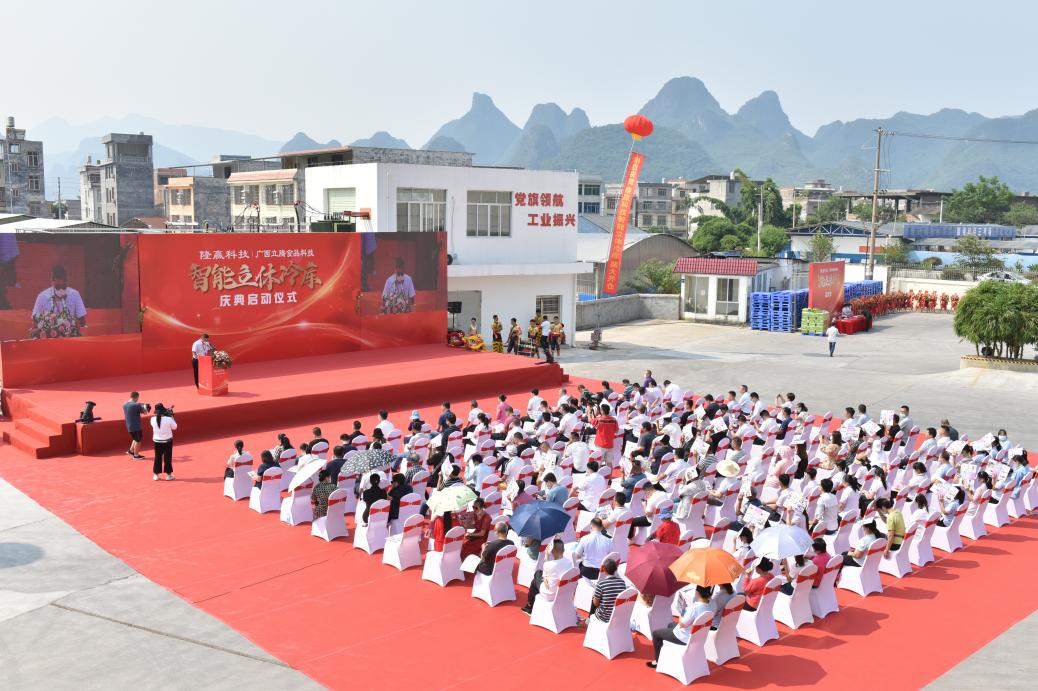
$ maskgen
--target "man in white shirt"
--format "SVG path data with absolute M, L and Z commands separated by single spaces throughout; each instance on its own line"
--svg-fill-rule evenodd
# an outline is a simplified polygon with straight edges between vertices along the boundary
M 471 403 L 467 419 L 468 425 L 475 426 L 478 422 L 478 417 L 483 411 L 480 409 L 478 401 L 474 400 Z
M 528 402 L 526 410 L 527 410 L 527 417 L 531 420 L 538 420 L 539 416 L 540 406 L 544 399 L 539 396 L 539 390 L 535 388 L 531 390 L 531 396 Z
M 840 333 L 834 322 L 826 331 L 826 335 L 828 342 L 829 354 L 833 358 L 837 340 L 840 334 Z
M 746 414 L 750 414 L 752 411 L 752 404 L 747 385 L 744 384 L 739 386 L 739 396 L 737 400 L 736 408 Z
M 194 377 L 194 382 L 197 390 L 199 384 L 199 371 L 198 358 L 210 355 L 214 351 L 209 339 L 208 333 L 203 333 L 200 338 L 193 343 L 191 348 L 193 373 Z
M 661 430 L 659 434 L 668 436 L 670 441 L 670 446 L 675 449 L 682 447 L 683 443 L 683 436 L 681 427 L 678 422 L 676 416 L 670 413 L 670 417 L 664 416 L 664 418 L 667 422 Z
M 608 483 L 604 477 L 598 473 L 598 463 L 594 461 L 588 461 L 586 465 L 587 470 L 578 490 L 577 495 L 581 510 L 589 511 L 593 511 L 597 509 L 601 495 L 607 488 Z
M 567 403 L 560 419 L 558 427 L 560 435 L 567 440 L 571 439 L 573 428 L 578 422 L 577 417 Z
M 565 556 L 565 546 L 561 539 L 555 538 L 542 569 L 535 572 L 529 588 L 527 603 L 522 609 L 523 613 L 531 614 L 536 597 L 541 597 L 548 602 L 553 602 L 557 594 L 562 576 L 568 571 L 574 567 L 573 561 Z
M 682 402 L 683 393 L 678 385 L 668 380 L 664 381 L 664 399 L 670 401 L 675 406 L 680 406 Z
M 566 388 L 560 389 L 560 394 L 556 406 L 556 411 L 561 411 L 562 407 L 571 403 L 572 398 L 568 394 Z
M 471 455 L 465 474 L 465 482 L 479 493 L 484 479 L 493 473 L 493 468 L 487 464 L 483 463 L 483 457 L 478 453 Z
M 383 435 L 388 439 L 389 433 L 393 431 L 396 427 L 388 419 L 388 410 L 379 410 L 379 416 L 380 420 L 376 427 L 378 429 L 382 431 Z
M 577 440 L 571 440 L 567 446 L 564 454 L 573 460 L 573 472 L 580 474 L 585 473 L 587 469 L 587 465 L 590 454 L 590 446 L 585 442 Z
M 75 289 L 68 287 L 67 274 L 66 269 L 59 264 L 52 267 L 52 285 L 38 294 L 31 314 L 35 327 L 40 319 L 54 320 L 63 319 L 69 323 L 68 333 L 59 333 L 58 337 L 67 336 L 81 336 L 81 329 L 86 326 L 86 309 L 80 293 Z M 47 327 L 41 329 L 40 338 L 48 338 Z
M 601 566 L 603 562 L 612 549 L 612 540 L 603 534 L 603 523 L 601 519 L 596 517 L 591 520 L 588 534 L 581 538 L 573 551 L 573 559 L 577 564 L 583 577 L 593 580 L 597 580 Z

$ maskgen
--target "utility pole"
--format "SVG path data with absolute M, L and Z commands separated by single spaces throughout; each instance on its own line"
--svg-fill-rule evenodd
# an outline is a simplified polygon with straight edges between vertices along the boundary
M 878 221 L 878 204 L 879 182 L 881 159 L 881 152 L 882 138 L 885 131 L 881 128 L 877 128 L 876 152 L 874 174 L 874 180 L 872 202 L 872 210 L 871 229 L 869 238 L 867 260 L 864 279 L 869 280 L 873 280 L 875 259 L 876 241 Z
M 58 193 L 57 210 L 58 214 L 57 217 L 59 220 L 63 218 L 62 203 L 61 180 L 58 176 Z
M 760 188 L 760 195 L 758 211 L 757 227 L 757 252 L 760 253 L 761 249 L 761 233 L 763 225 L 763 209 L 764 187 L 764 182 L 762 182 Z

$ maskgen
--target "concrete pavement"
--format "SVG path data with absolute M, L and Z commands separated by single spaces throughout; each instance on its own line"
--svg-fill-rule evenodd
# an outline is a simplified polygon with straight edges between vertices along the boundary
M 0 480 L 0 633 L 0 688 L 7 689 L 237 689 L 241 688 L 282 689 L 321 688 L 307 677 L 276 659 L 221 622 L 140 575 L 4 481 Z

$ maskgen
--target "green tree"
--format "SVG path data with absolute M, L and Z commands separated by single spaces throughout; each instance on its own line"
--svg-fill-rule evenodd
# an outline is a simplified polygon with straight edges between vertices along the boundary
M 657 259 L 650 259 L 641 265 L 635 275 L 626 283 L 627 287 L 637 292 L 646 293 L 669 294 L 676 294 L 680 292 L 680 277 L 674 274 L 674 262 L 667 263 Z
M 847 200 L 842 197 L 832 196 L 817 207 L 814 213 L 810 214 L 807 219 L 807 223 L 812 224 L 827 223 L 846 219 L 847 211 Z
M 1038 208 L 1027 203 L 1019 202 L 1011 205 L 1008 211 L 1003 214 L 1001 222 L 1006 225 L 1010 225 L 1019 228 L 1029 225 L 1038 225 Z
M 966 292 L 956 309 L 953 326 L 956 335 L 974 344 L 978 355 L 982 347 L 990 347 L 996 357 L 1022 358 L 1025 345 L 1038 343 L 1038 286 L 1007 282 L 985 281 Z
M 760 234 L 760 250 L 757 249 L 757 233 L 753 233 L 748 240 L 746 254 L 749 256 L 772 257 L 785 248 L 789 243 L 789 235 L 785 229 L 772 225 L 765 225 Z
M 851 213 L 855 215 L 859 220 L 867 223 L 871 223 L 872 217 L 872 204 L 871 200 L 864 200 L 853 205 Z M 877 204 L 877 222 L 881 224 L 896 220 L 893 208 L 882 204 Z
M 976 223 L 987 223 L 998 222 L 1010 210 L 1013 194 L 1009 187 L 995 176 L 989 177 L 980 176 L 977 183 L 968 183 L 960 190 L 954 190 L 944 202 L 944 220 L 953 222 Z
M 729 234 L 721 238 L 720 243 L 720 249 L 727 251 L 737 250 L 742 249 L 743 239 L 737 235 Z
M 811 247 L 809 259 L 812 262 L 828 261 L 832 257 L 833 241 L 831 235 L 820 233 L 814 233 L 811 242 Z
M 789 227 L 792 219 L 788 216 L 782 200 L 781 192 L 776 183 L 770 177 L 760 185 L 756 184 L 740 171 L 736 170 L 736 176 L 741 181 L 740 202 L 739 206 L 745 218 L 756 220 L 761 200 L 761 190 L 763 186 L 763 223 L 783 227 Z
M 889 244 L 884 247 L 881 256 L 886 264 L 904 264 L 908 263 L 909 249 L 909 244 L 901 238 L 897 238 Z
M 727 236 L 736 236 L 739 240 L 735 247 L 743 247 L 751 232 L 749 226 L 745 224 L 737 224 L 726 218 L 720 217 L 710 217 L 699 223 L 692 236 L 691 243 L 694 248 L 702 252 L 713 252 L 723 249 L 720 242 Z
M 1002 262 L 994 257 L 995 251 L 988 241 L 973 235 L 965 235 L 958 240 L 955 247 L 956 257 L 956 264 L 974 277 L 979 273 L 1001 267 Z

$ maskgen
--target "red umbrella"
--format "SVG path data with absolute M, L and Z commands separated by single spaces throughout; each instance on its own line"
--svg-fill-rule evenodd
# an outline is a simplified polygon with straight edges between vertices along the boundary
M 671 596 L 683 586 L 668 567 L 682 554 L 682 550 L 675 545 L 653 541 L 642 546 L 631 554 L 625 573 L 626 578 L 644 594 L 650 595 Z

